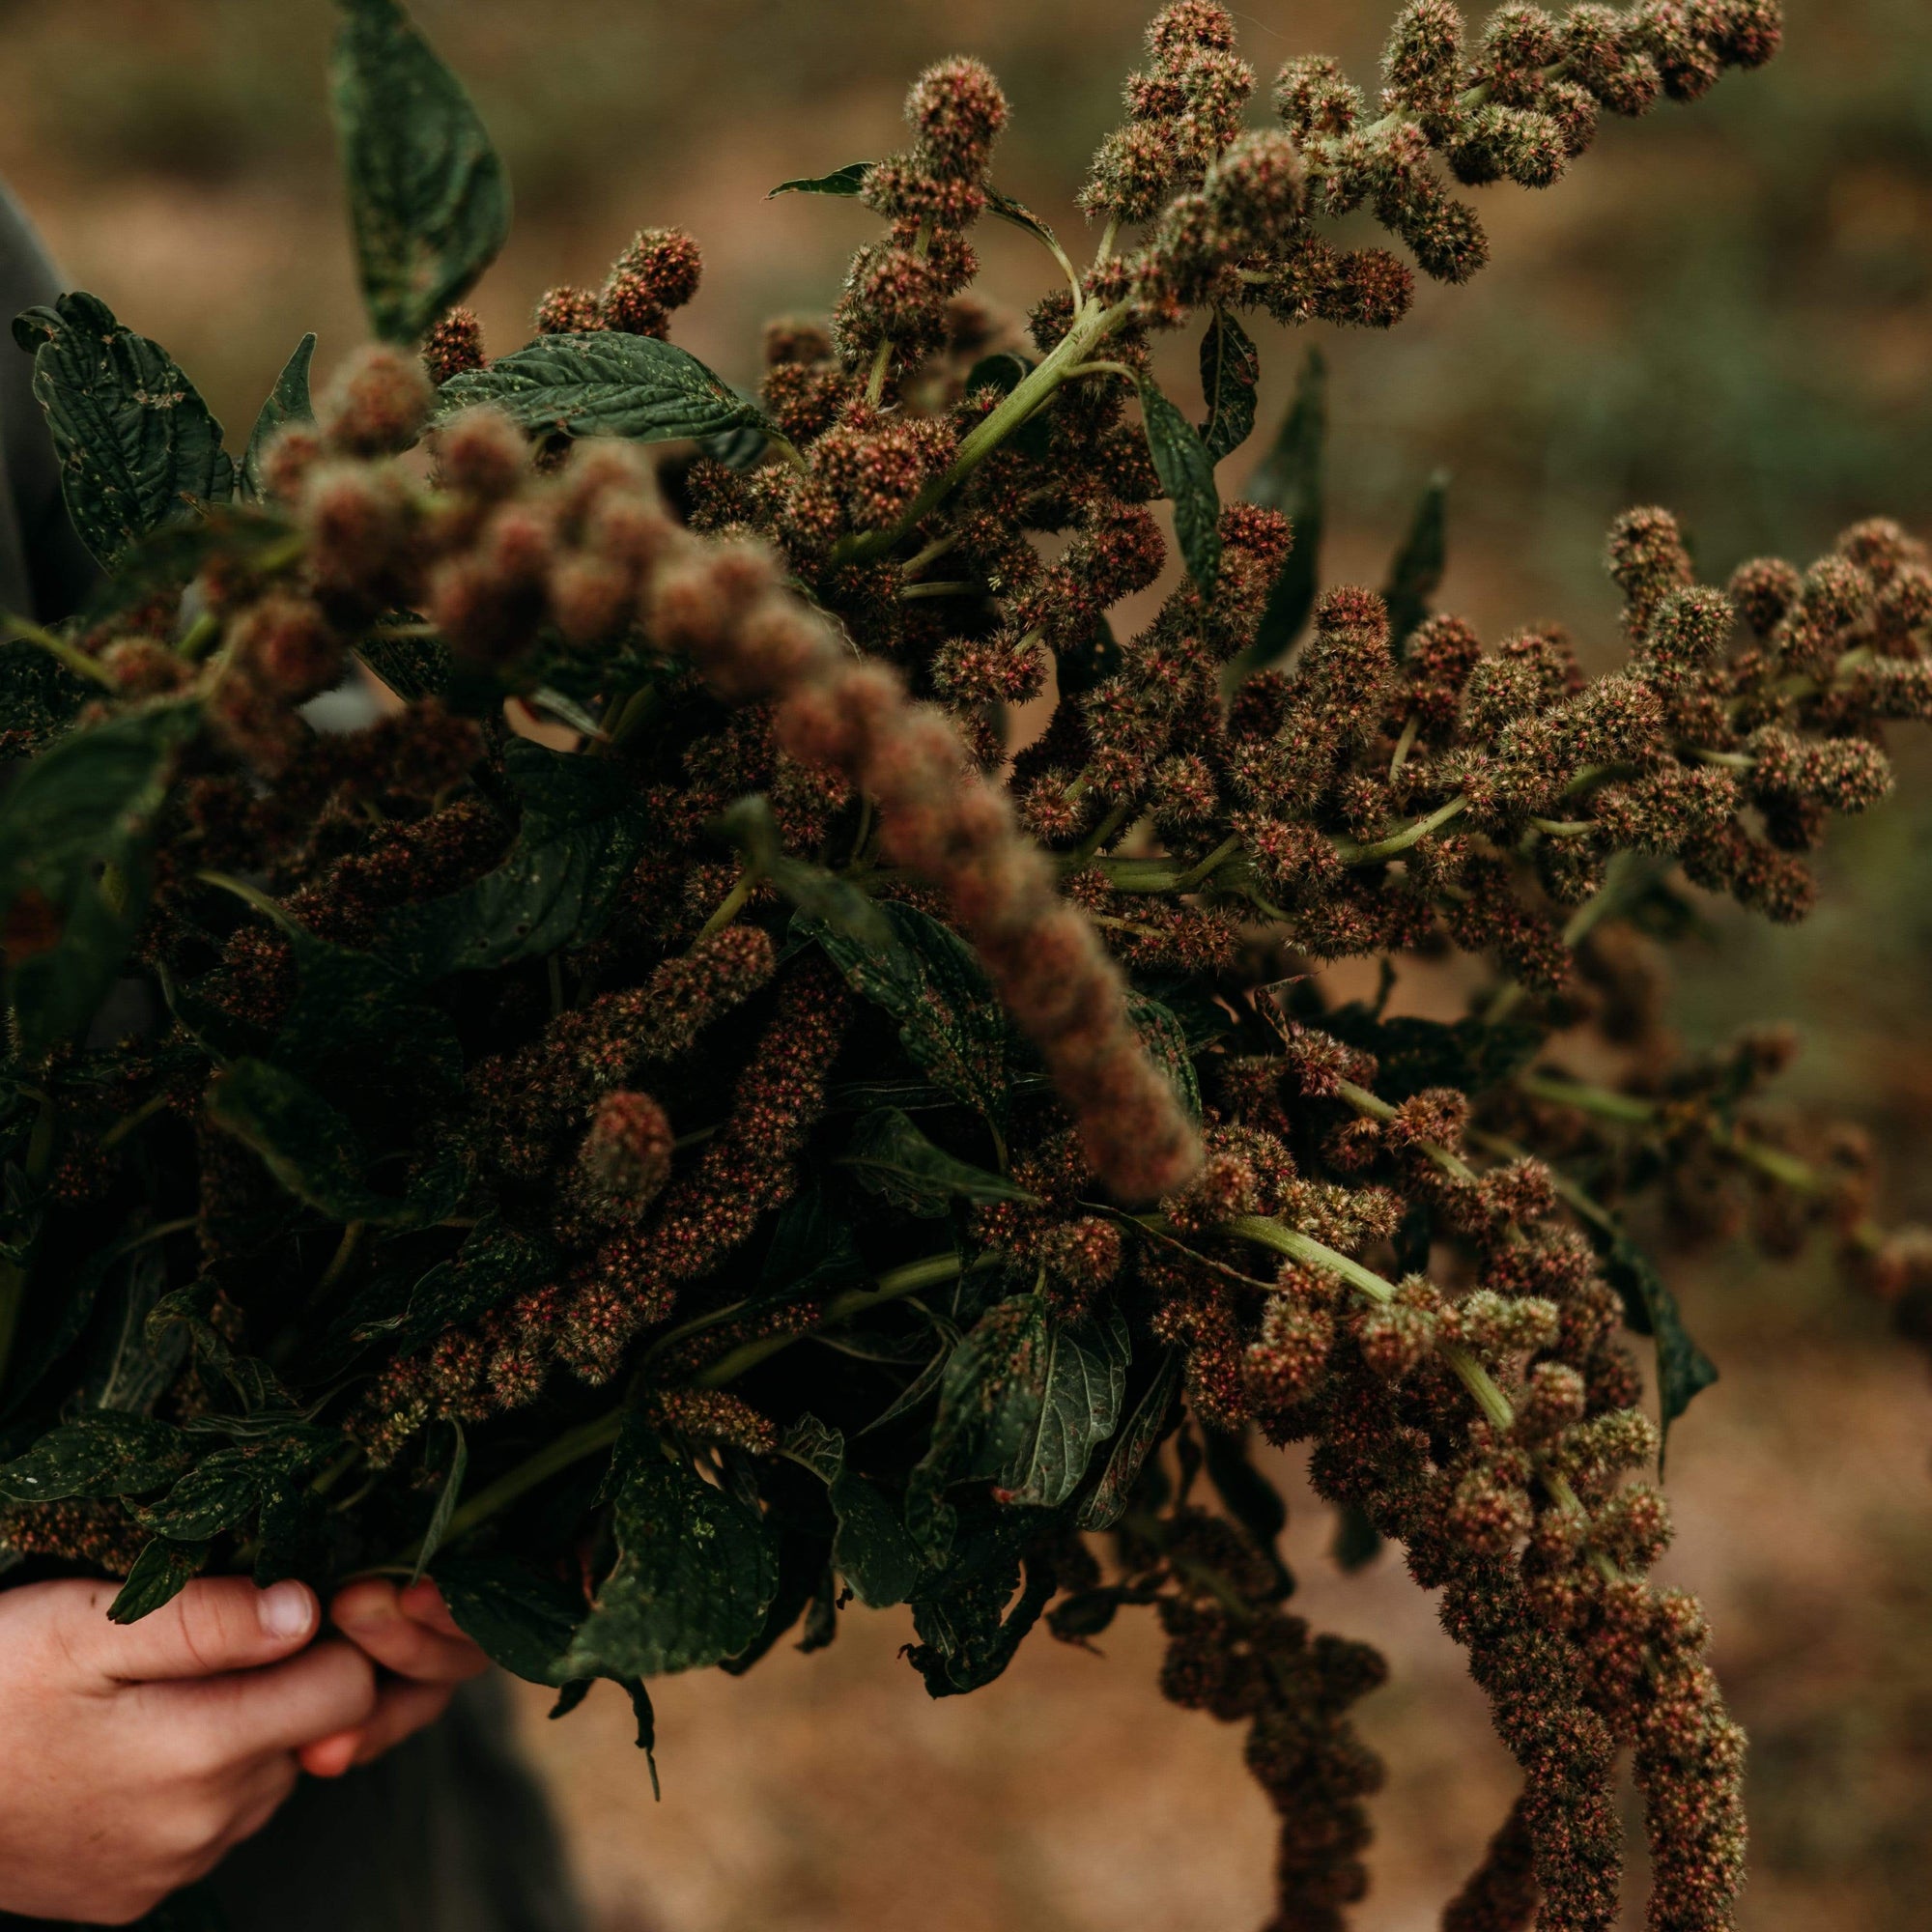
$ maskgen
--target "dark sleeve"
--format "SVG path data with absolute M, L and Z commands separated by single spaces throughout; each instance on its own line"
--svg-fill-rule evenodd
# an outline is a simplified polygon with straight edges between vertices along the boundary
M 0 610 L 48 623 L 68 614 L 80 603 L 98 571 L 70 523 L 61 497 L 59 472 L 43 416 L 31 392 L 32 359 L 11 340 L 11 320 L 26 307 L 52 301 L 61 291 L 60 279 L 29 223 L 4 185 L 0 185 Z

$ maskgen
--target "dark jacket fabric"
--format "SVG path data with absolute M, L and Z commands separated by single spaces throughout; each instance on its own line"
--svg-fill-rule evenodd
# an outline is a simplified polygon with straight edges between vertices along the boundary
M 502 1684 L 489 1678 L 463 1688 L 444 1719 L 372 1765 L 331 1781 L 305 1780 L 268 1827 L 230 1855 L 207 1888 L 214 1915 L 197 1898 L 156 1917 L 154 1932 L 200 1932 L 225 1918 L 225 1932 L 582 1932 L 582 1922 L 543 1795 L 515 1753 Z M 32 360 L 0 333 L 0 611 L 49 623 L 72 612 L 96 569 L 64 512 L 58 470 L 43 419 L 31 392 Z M 60 280 L 16 204 L 0 185 L 0 324 L 59 293 Z M 31 1777 L 34 1769 L 0 1742 L 9 1778 Z M 0 1912 L 0 1929 L 38 1924 Z

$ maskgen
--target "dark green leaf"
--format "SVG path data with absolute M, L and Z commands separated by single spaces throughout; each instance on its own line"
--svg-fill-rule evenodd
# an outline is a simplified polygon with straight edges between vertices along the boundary
M 1375 1055 L 1378 1065 L 1376 1090 L 1383 1098 L 1398 1104 L 1430 1088 L 1454 1087 L 1477 1096 L 1514 1076 L 1533 1060 L 1547 1037 L 1547 1030 L 1526 1021 L 1488 1022 L 1472 1019 L 1446 1023 L 1405 1014 L 1378 1020 L 1363 1003 L 1353 1001 L 1321 1016 L 1317 1024 L 1342 1040 Z
M 54 307 L 31 310 L 15 326 L 16 338 L 29 319 L 36 349 L 32 389 L 47 419 L 61 469 L 65 502 L 76 529 L 102 566 L 111 566 L 130 545 L 158 526 L 204 503 L 225 501 L 233 490 L 234 467 L 221 445 L 221 429 L 186 376 L 159 345 L 121 326 L 105 303 L 90 294 L 62 295 Z
M 1112 1435 L 1118 1426 L 1131 1348 L 1127 1326 L 1118 1309 L 1110 1305 L 1078 1324 L 1063 1324 L 1041 1311 L 1042 1343 L 1025 1365 L 1038 1400 L 1037 1414 L 1023 1443 L 998 1478 L 1003 1501 L 1055 1509 L 1067 1500 L 1083 1479 L 1095 1449 Z
M 1009 1032 L 996 994 L 972 949 L 941 923 L 910 906 L 889 902 L 875 907 L 886 933 L 884 945 L 823 926 L 814 935 L 855 990 L 899 1020 L 899 1037 L 912 1061 L 937 1084 L 1003 1129 L 1009 1101 L 1005 1051 Z
M 1010 350 L 997 352 L 977 361 L 968 372 L 964 386 L 967 394 L 983 387 L 994 389 L 1002 394 L 1010 394 L 1032 370 L 1034 363 Z
M 1198 1122 L 1202 1111 L 1202 1096 L 1185 1031 L 1177 1015 L 1160 1002 L 1135 991 L 1128 994 L 1129 1017 L 1151 1058 L 1167 1073 L 1187 1111 Z
M 212 505 L 192 520 L 164 522 L 128 547 L 116 561 L 112 575 L 99 580 L 90 590 L 81 608 L 80 620 L 89 627 L 158 599 L 177 602 L 183 587 L 213 559 L 243 569 L 257 567 L 279 552 L 287 556 L 296 527 L 282 516 L 249 503 L 234 501 Z
M 563 1660 L 570 1674 L 644 1678 L 712 1664 L 742 1650 L 756 1637 L 777 1586 L 777 1556 L 758 1511 L 704 1482 L 686 1466 L 664 1460 L 648 1444 L 619 1489 L 611 1521 L 618 1556 Z
M 1605 1274 L 1624 1299 L 1627 1321 L 1633 1329 L 1655 1339 L 1662 1431 L 1660 1465 L 1670 1427 L 1698 1394 L 1720 1378 L 1718 1368 L 1690 1335 L 1673 1293 L 1647 1253 L 1625 1234 L 1588 1219 L 1584 1224 L 1605 1264 Z
M 252 498 L 263 496 L 262 463 L 269 444 L 282 428 L 293 422 L 308 422 L 314 418 L 310 388 L 310 368 L 317 336 L 309 331 L 290 355 L 257 416 L 241 468 L 241 482 L 243 493 Z
M 772 427 L 760 412 L 689 353 L 658 338 L 613 331 L 550 334 L 482 369 L 452 377 L 440 391 L 439 409 L 443 414 L 483 402 L 501 409 L 527 431 L 537 434 L 608 435 L 642 441 L 708 438 L 750 426 L 769 433 Z
M 1057 239 L 1049 226 L 1021 202 L 987 185 L 985 190 L 988 212 L 1033 235 L 1057 255 L 1061 253 Z
M 1390 577 L 1383 592 L 1389 614 L 1391 650 L 1399 658 L 1409 637 L 1428 619 L 1445 569 L 1446 509 L 1449 479 L 1446 472 L 1436 472 L 1426 489 L 1405 543 L 1392 563 Z
M 737 799 L 715 822 L 714 830 L 740 852 L 753 875 L 769 880 L 809 918 L 878 947 L 890 943 L 891 931 L 878 906 L 861 889 L 821 867 L 788 856 L 767 799 L 755 794 Z
M 107 1613 L 110 1620 L 121 1625 L 132 1624 L 171 1602 L 205 1566 L 211 1547 L 207 1542 L 174 1542 L 157 1537 L 143 1547 Z
M 870 1607 L 882 1607 L 908 1600 L 923 1570 L 919 1551 L 905 1526 L 900 1507 L 868 1479 L 847 1470 L 832 1484 L 829 1496 L 839 1522 L 832 1549 L 832 1565 L 845 1578 L 860 1601 Z
M 1243 1529 L 1276 1573 L 1278 1594 L 1284 1598 L 1293 1591 L 1293 1580 L 1281 1559 L 1277 1543 L 1288 1522 L 1288 1507 L 1273 1484 L 1253 1463 L 1245 1438 L 1208 1428 L 1205 1434 L 1205 1468 L 1225 1507 Z
M 16 1503 L 43 1503 L 74 1498 L 105 1498 L 137 1495 L 159 1489 L 185 1471 L 191 1458 L 186 1437 L 174 1425 L 147 1417 L 98 1409 L 47 1432 L 25 1455 L 0 1467 L 0 1496 Z
M 923 1216 L 944 1214 L 952 1200 L 1031 1202 L 1034 1198 L 1005 1179 L 957 1158 L 933 1144 L 901 1110 L 884 1107 L 863 1118 L 838 1164 L 851 1168 L 863 1185 L 908 1211 Z
M 1169 1350 L 1153 1378 L 1116 1437 L 1106 1468 L 1078 1515 L 1079 1527 L 1089 1530 L 1108 1530 L 1125 1513 L 1143 1470 L 1165 1434 L 1181 1376 L 1181 1356 L 1178 1350 Z
M 788 192 L 829 195 L 840 197 L 857 197 L 863 190 L 865 181 L 874 164 L 868 160 L 847 164 L 828 175 L 814 178 L 798 178 L 787 180 L 769 191 L 768 199 Z
M 35 1058 L 85 1029 L 120 972 L 126 951 L 144 914 L 150 886 L 149 842 L 153 822 L 167 794 L 178 751 L 200 726 L 199 706 L 184 701 L 126 714 L 69 738 L 27 767 L 0 804 L 0 920 L 31 906 L 34 925 L 48 927 L 52 943 L 16 959 L 7 978 L 22 1049 Z
M 419 1581 L 447 1534 L 449 1525 L 461 1496 L 469 1463 L 468 1441 L 460 1422 L 452 1419 L 449 1425 L 453 1437 L 449 1464 L 431 1518 L 423 1536 L 412 1581 Z
M 1200 369 L 1203 391 L 1209 412 L 1201 430 L 1201 440 L 1211 464 L 1216 464 L 1246 440 L 1253 430 L 1256 413 L 1256 393 L 1261 372 L 1260 357 L 1254 343 L 1233 315 L 1216 307 L 1200 345 Z
M 1155 471 L 1173 506 L 1177 538 L 1189 576 L 1205 595 L 1214 588 L 1221 553 L 1220 508 L 1211 461 L 1203 441 L 1181 412 L 1151 381 L 1142 380 L 1140 391 L 1146 436 Z
M 469 290 L 500 249 L 509 230 L 510 199 L 504 170 L 462 84 L 415 29 L 396 0 L 341 0 L 347 13 L 333 52 L 331 93 L 364 301 L 377 336 L 411 345 Z
M 1311 347 L 1300 375 L 1293 402 L 1270 451 L 1248 481 L 1246 500 L 1284 512 L 1293 526 L 1293 547 L 1273 584 L 1253 642 L 1242 655 L 1243 673 L 1265 667 L 1284 655 L 1298 638 L 1313 610 L 1319 589 L 1325 502 L 1324 465 L 1327 433 L 1326 362 L 1320 350 Z
M 204 1374 L 232 1390 L 244 1416 L 273 1418 L 264 1425 L 271 1430 L 285 1430 L 293 1403 L 269 1365 L 252 1355 L 237 1350 L 212 1320 L 216 1290 L 205 1279 L 160 1296 L 146 1316 L 143 1331 L 150 1350 L 157 1359 L 181 1359 L 178 1351 L 165 1345 L 177 1331 L 191 1349 Z
M 450 676 L 451 661 L 447 647 L 437 638 L 367 636 L 354 646 L 355 654 L 383 684 L 409 704 L 441 693 Z
M 358 1341 L 391 1333 L 393 1349 L 400 1354 L 413 1350 L 450 1326 L 468 1322 L 519 1293 L 558 1277 L 561 1258 L 551 1242 L 490 1217 L 469 1232 L 457 1256 L 434 1267 L 413 1285 L 403 1310 L 390 1321 L 365 1321 L 357 1331 Z
M 340 1112 L 297 1076 L 265 1061 L 243 1059 L 233 1062 L 217 1078 L 207 1104 L 211 1120 L 251 1148 L 287 1190 L 339 1222 L 361 1221 L 383 1226 L 425 1226 L 444 1218 L 460 1197 L 460 1176 L 433 1169 L 406 1200 L 380 1193 L 367 1180 L 368 1156 L 350 1123 Z
M 266 1476 L 270 1473 L 267 1458 L 248 1450 L 230 1448 L 214 1451 L 180 1479 L 161 1501 L 134 1512 L 143 1528 L 175 1542 L 208 1540 L 239 1526 L 259 1507 Z
M 525 805 L 518 839 L 502 865 L 468 889 L 423 905 L 405 907 L 391 915 L 380 950 L 407 970 L 425 978 L 502 965 L 593 939 L 654 828 L 631 777 L 617 761 L 552 752 L 526 740 L 515 740 L 505 755 L 506 776 Z
M 587 1609 L 576 1588 L 508 1558 L 439 1554 L 429 1568 L 458 1626 L 497 1663 L 526 1681 L 556 1688 L 590 1677 L 593 1672 L 572 1673 L 561 1662 Z
M 1012 1594 L 1022 1578 L 1020 1558 L 1001 1552 L 997 1561 L 952 1569 L 913 1602 L 915 1627 L 923 1642 L 908 1653 L 933 1697 L 964 1693 L 984 1687 L 1002 1673 L 1058 1586 L 1053 1565 L 1029 1557 L 1025 1563 L 1025 1586 L 1015 1603 Z M 1022 1512 L 1020 1533 L 1025 1534 L 1034 1512 Z
M 1337 1520 L 1331 1552 L 1338 1566 L 1347 1573 L 1354 1573 L 1367 1567 L 1380 1553 L 1384 1539 L 1363 1511 L 1351 1505 L 1344 1508 Z

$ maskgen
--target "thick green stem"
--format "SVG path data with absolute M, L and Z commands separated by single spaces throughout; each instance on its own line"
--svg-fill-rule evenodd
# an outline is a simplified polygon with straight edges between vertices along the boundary
M 923 488 L 892 529 L 853 540 L 838 560 L 866 560 L 889 553 L 1059 389 L 1072 369 L 1125 318 L 1131 305 L 1124 302 L 1106 309 L 1091 309 L 1077 319 L 1066 336 L 962 441 L 952 467 Z
M 1351 839 L 1337 838 L 1334 843 L 1345 864 L 1351 866 L 1366 866 L 1399 855 L 1455 819 L 1467 810 L 1468 799 L 1459 794 L 1423 819 L 1373 842 L 1359 843 Z

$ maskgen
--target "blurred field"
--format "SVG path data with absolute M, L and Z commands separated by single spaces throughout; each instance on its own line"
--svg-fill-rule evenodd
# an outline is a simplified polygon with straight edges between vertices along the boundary
M 1714 575 L 1759 550 L 1810 556 L 1851 519 L 1883 509 L 1932 530 L 1932 14 L 1923 0 L 1793 0 L 1787 56 L 1699 107 L 1615 128 L 1549 196 L 1485 192 L 1497 262 L 1468 290 L 1433 290 L 1394 339 L 1333 338 L 1339 513 L 1329 575 L 1376 579 L 1425 477 L 1440 466 L 1456 476 L 1447 602 L 1496 635 L 1549 615 L 1605 643 L 1613 606 L 1595 560 L 1610 516 L 1640 498 L 1682 510 Z M 1232 1733 L 1157 1699 L 1153 1632 L 1123 1620 L 1097 1659 L 1035 1638 L 1004 1681 L 977 1696 L 931 1705 L 895 1652 L 910 1632 L 899 1617 L 853 1611 L 829 1654 L 665 1683 L 658 1702 L 665 1803 L 655 1807 L 616 1696 L 553 1728 L 530 1702 L 528 1736 L 562 1803 L 603 1932 L 1242 1932 L 1264 1910 L 1271 1833 Z M 415 14 L 470 80 L 518 185 L 518 234 L 477 299 L 496 347 L 521 342 L 533 299 L 554 281 L 593 281 L 637 225 L 680 221 L 704 242 L 707 280 L 678 337 L 729 377 L 749 379 L 766 313 L 826 307 L 870 217 L 851 205 L 762 198 L 772 182 L 886 150 L 906 78 L 937 54 L 970 49 L 996 66 L 1016 108 L 998 179 L 1074 237 L 1071 194 L 1137 47 L 1144 0 L 413 0 Z M 1755 1875 L 1745 1925 L 1897 1932 L 1932 1919 L 1932 1380 L 1816 1253 L 1777 1265 L 1731 1249 L 1672 1271 L 1693 1324 L 1725 1372 L 1674 1435 L 1669 1476 L 1681 1535 L 1666 1571 L 1707 1594 L 1733 1699 L 1754 1737 Z M 179 355 L 235 433 L 303 329 L 321 329 L 325 365 L 358 338 L 321 79 L 327 0 L 0 0 L 0 169 L 42 221 L 71 275 Z M 1885 1217 L 1931 1216 L 1932 758 L 1916 756 L 1894 804 L 1837 842 L 1822 911 L 1795 935 L 1721 916 L 1687 950 L 1674 1017 L 1693 1043 L 1776 1016 L 1801 1019 L 1810 1044 L 1786 1088 L 1793 1108 L 1862 1122 L 1885 1152 Z M 1328 1561 L 1326 1513 L 1298 1490 L 1287 1546 L 1310 1620 L 1383 1643 L 1395 1674 L 1364 1718 L 1393 1766 L 1365 1932 L 1421 1932 L 1508 1804 L 1512 1775 L 1428 1603 L 1389 1559 L 1350 1579 Z M 1265 74 L 1288 53 L 1324 48 L 1369 76 L 1384 0 L 1262 0 L 1241 10 L 1244 49 Z M 984 236 L 987 288 L 1022 307 L 1046 285 L 1031 243 L 1006 231 Z M 1267 334 L 1264 421 L 1281 407 L 1299 347 Z M 1175 386 L 1187 383 L 1192 344 L 1175 344 Z

